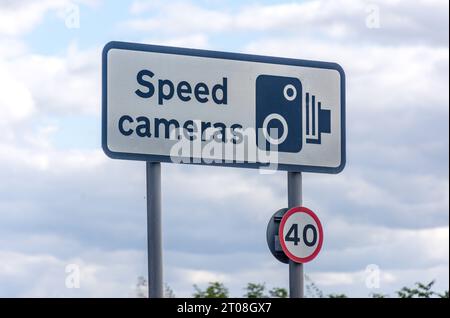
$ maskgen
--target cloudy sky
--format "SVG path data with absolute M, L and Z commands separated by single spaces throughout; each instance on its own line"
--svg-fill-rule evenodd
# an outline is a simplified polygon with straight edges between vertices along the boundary
M 0 296 L 133 297 L 138 276 L 146 276 L 145 163 L 114 160 L 105 157 L 100 145 L 100 111 L 101 49 L 108 41 L 118 40 L 339 62 L 345 70 L 347 77 L 347 167 L 340 175 L 304 174 L 304 204 L 317 212 L 322 220 L 326 236 L 321 254 L 304 268 L 306 273 L 324 293 L 344 292 L 351 296 L 364 297 L 374 292 L 393 295 L 401 286 L 436 279 L 436 290 L 449 289 L 449 22 L 447 1 L 351 1 L 347 0 L 277 1 L 146 1 L 66 0 L 20 1 L 0 0 L 0 261 Z M 288 268 L 272 257 L 266 245 L 265 230 L 269 217 L 278 209 L 286 206 L 286 172 L 263 176 L 256 170 L 185 166 L 164 163 L 162 171 L 164 263 L 164 280 L 178 296 L 191 296 L 193 283 L 203 287 L 210 281 L 219 280 L 225 283 L 233 296 L 241 296 L 246 282 L 265 282 L 268 287 L 288 287 Z M 80 288 L 66 288 L 66 280 L 74 265 L 80 272 Z M 367 267 L 379 269 L 380 286 L 374 290 L 367 283 L 373 273 Z

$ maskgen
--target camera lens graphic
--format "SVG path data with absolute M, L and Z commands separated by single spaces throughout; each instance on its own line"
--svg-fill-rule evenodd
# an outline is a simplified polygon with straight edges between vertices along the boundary
M 293 84 L 289 84 L 285 86 L 283 90 L 283 94 L 286 100 L 291 101 L 295 100 L 295 99 L 297 96 L 297 91 Z
M 260 74 L 256 80 L 256 109 L 255 120 L 258 131 L 256 141 L 258 148 L 267 151 L 270 146 L 275 146 L 270 150 L 278 152 L 297 153 L 301 151 L 303 143 L 302 98 L 302 83 L 298 78 L 294 77 Z
M 263 132 L 264 136 L 268 142 L 274 145 L 278 145 L 282 143 L 286 140 L 288 133 L 288 125 L 284 117 L 279 114 L 275 113 L 271 113 L 273 114 L 270 114 L 264 119 L 262 127 Z M 273 120 L 277 120 L 282 124 L 283 128 L 283 133 L 281 137 L 279 138 L 275 138 L 271 137 L 268 131 L 268 127 L 269 123 Z

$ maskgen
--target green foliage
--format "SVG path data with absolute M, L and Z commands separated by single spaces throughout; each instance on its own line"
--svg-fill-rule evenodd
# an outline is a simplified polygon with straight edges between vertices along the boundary
M 329 293 L 328 298 L 349 298 L 344 294 L 332 293 L 334 294 L 330 294 Z
M 261 284 L 257 283 L 248 283 L 245 289 L 247 291 L 244 297 L 249 298 L 270 298 L 268 297 L 277 298 L 286 298 L 288 297 L 288 293 L 286 289 L 285 288 L 275 287 L 268 291 L 269 296 L 265 292 L 266 288 L 265 283 Z
M 449 298 L 449 292 L 448 290 L 446 291 L 442 294 L 438 294 L 436 295 L 440 298 Z
M 143 276 L 139 276 L 137 280 L 136 289 L 136 294 L 137 298 L 147 298 L 148 296 L 148 290 L 147 281 Z M 173 291 L 168 284 L 164 284 L 164 297 L 167 298 L 175 298 L 175 295 Z
M 371 298 L 389 298 L 389 295 L 378 293 L 374 293 L 370 294 Z
M 431 290 L 435 282 L 434 280 L 427 284 L 425 284 L 418 282 L 416 282 L 414 287 L 410 288 L 408 287 L 404 287 L 400 290 L 397 293 L 398 297 L 401 298 L 430 298 L 434 295 L 436 295 L 436 293 L 435 292 Z
M 306 297 L 311 298 L 322 298 L 324 297 L 323 293 L 312 280 L 308 275 L 304 275 L 306 284 L 305 286 L 306 292 Z
M 268 296 L 264 294 L 266 288 L 264 282 L 263 284 L 253 283 L 248 283 L 246 287 L 244 288 L 246 291 L 246 295 L 245 293 L 244 297 L 249 298 L 267 298 Z
M 286 298 L 288 297 L 288 293 L 286 289 L 285 288 L 275 287 L 270 290 L 269 289 L 269 294 L 271 298 Z
M 449 290 L 445 291 L 441 294 L 432 290 L 435 282 L 434 280 L 428 283 L 424 283 L 416 282 L 413 287 L 404 287 L 395 293 L 400 298 L 430 298 L 434 297 L 443 298 L 449 298 Z M 286 288 L 276 287 L 269 290 L 267 295 L 265 283 L 248 283 L 244 289 L 246 292 L 243 297 L 250 298 L 288 298 L 288 292 Z M 205 290 L 200 289 L 196 284 L 194 287 L 195 291 L 193 295 L 194 298 L 229 298 L 229 292 L 223 283 L 215 281 L 209 283 Z M 306 274 L 305 277 L 306 297 L 323 298 L 324 294 Z M 136 289 L 136 296 L 140 298 L 146 298 L 148 289 L 147 280 L 140 275 L 137 280 Z M 165 283 L 164 297 L 169 298 L 175 297 L 173 290 Z M 371 293 L 368 297 L 375 298 L 388 298 L 390 295 L 379 293 Z M 329 298 L 348 298 L 347 295 L 340 293 L 333 293 L 326 296 Z
M 442 294 L 438 294 L 436 295 L 440 298 L 448 298 L 448 290 L 447 290 Z
M 168 284 L 165 284 L 164 295 L 165 298 L 174 298 L 176 297 L 172 289 L 171 288 Z
M 136 289 L 136 296 L 139 298 L 147 298 L 147 281 L 143 276 L 139 276 L 137 280 Z
M 197 285 L 194 285 L 195 293 L 194 291 L 193 297 L 196 298 L 228 298 L 228 290 L 224 285 L 223 283 L 217 282 L 210 282 L 205 290 L 201 290 Z

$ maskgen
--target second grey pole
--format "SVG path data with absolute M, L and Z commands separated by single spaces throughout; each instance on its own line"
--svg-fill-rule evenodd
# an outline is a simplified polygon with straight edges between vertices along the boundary
M 297 263 L 290 260 L 289 263 L 289 292 L 290 298 L 304 298 L 304 277 L 303 264 Z M 301 172 L 288 172 L 288 207 L 290 208 L 302 205 L 302 176 Z
M 162 244 L 161 215 L 161 164 L 158 162 L 146 162 L 146 187 L 147 209 L 147 238 L 148 260 L 148 290 L 149 298 L 162 298 L 163 296 Z

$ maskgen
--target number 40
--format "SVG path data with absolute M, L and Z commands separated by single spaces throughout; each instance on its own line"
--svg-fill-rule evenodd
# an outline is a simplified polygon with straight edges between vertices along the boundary
M 315 226 L 311 224 L 307 224 L 303 229 L 303 233 L 302 234 L 303 238 L 303 242 L 304 242 L 306 246 L 311 247 L 315 245 L 317 241 L 317 231 Z M 298 235 L 298 224 L 294 222 L 286 234 L 284 238 L 286 242 L 294 242 L 294 245 L 299 245 L 297 244 L 301 241 Z M 311 241 L 310 242 L 307 238 L 308 229 L 312 231 L 313 236 Z

